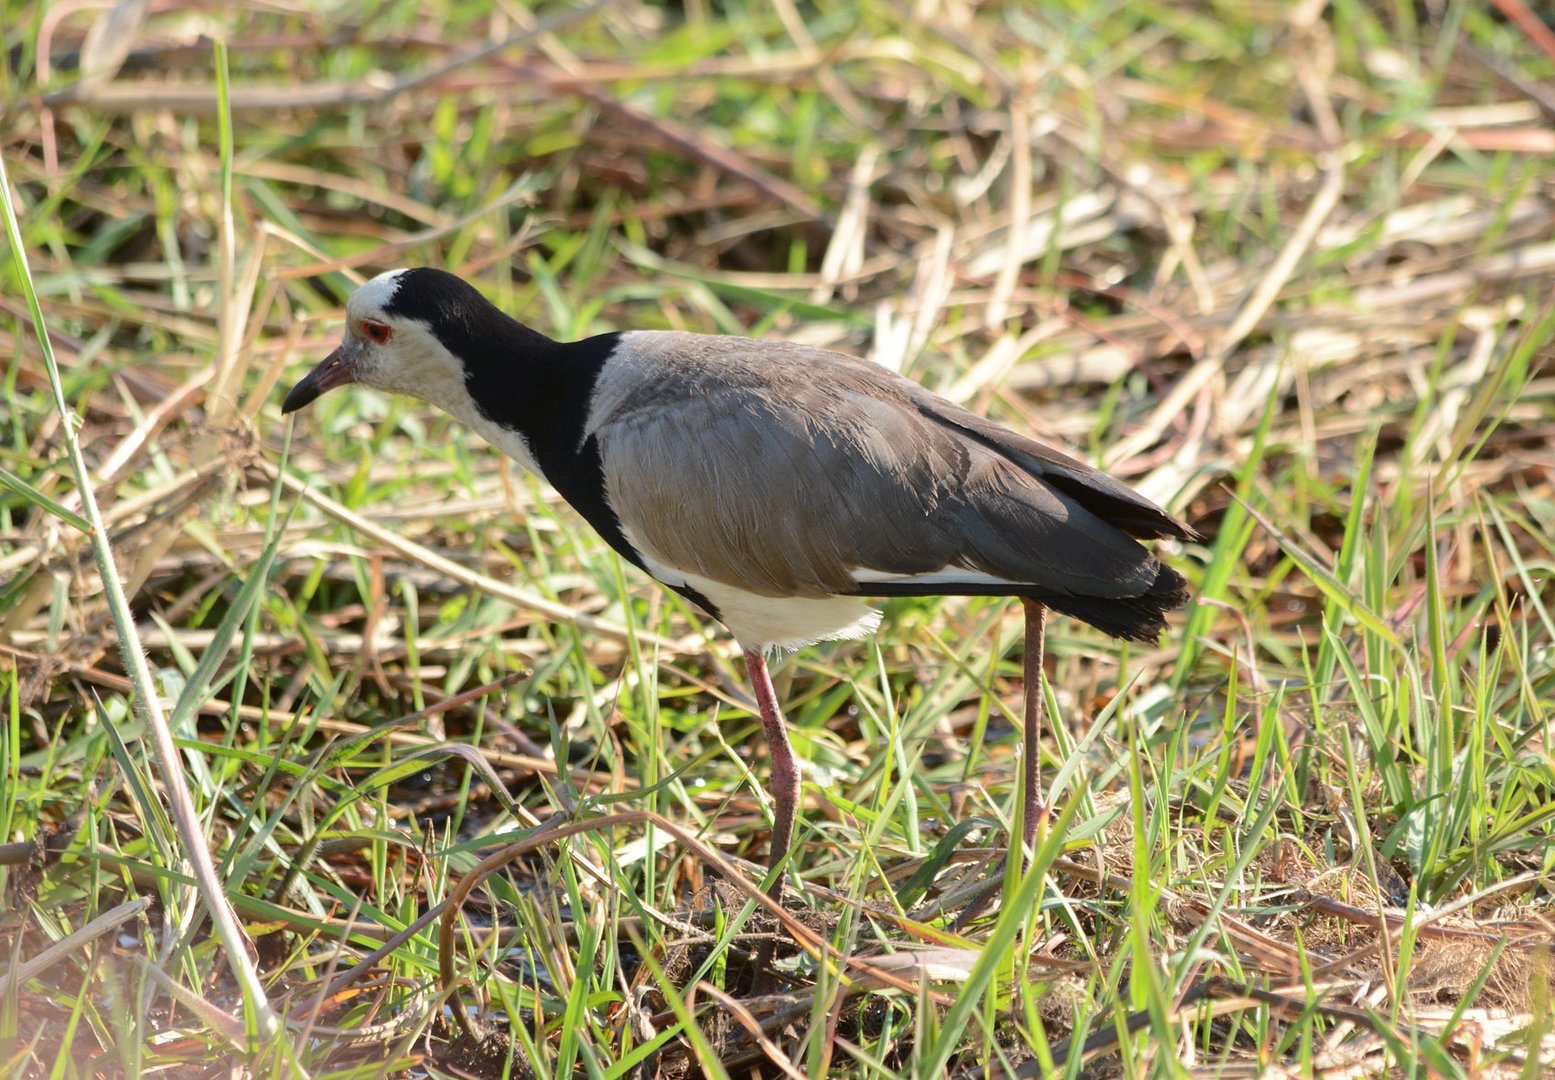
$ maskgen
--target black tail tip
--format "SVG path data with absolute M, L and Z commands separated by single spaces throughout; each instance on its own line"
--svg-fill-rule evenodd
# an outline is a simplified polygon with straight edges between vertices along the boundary
M 1067 597 L 1044 600 L 1054 609 L 1087 623 L 1116 638 L 1132 641 L 1157 643 L 1167 627 L 1165 614 L 1185 605 L 1190 597 L 1189 585 L 1185 578 L 1175 570 L 1162 564 L 1152 585 L 1146 592 L 1137 596 L 1116 598 Z

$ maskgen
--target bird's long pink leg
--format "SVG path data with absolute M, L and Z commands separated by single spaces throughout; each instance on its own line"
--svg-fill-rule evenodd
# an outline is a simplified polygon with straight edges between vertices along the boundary
M 770 786 L 774 807 L 774 821 L 769 853 L 769 867 L 777 867 L 787 855 L 793 834 L 801 788 L 801 781 L 798 761 L 788 737 L 785 721 L 777 700 L 764 655 L 760 650 L 745 649 L 744 656 L 758 704 L 772 762 Z M 781 899 L 782 879 L 779 875 L 768 891 L 774 899 Z
M 1046 823 L 1050 810 L 1042 794 L 1040 776 L 1040 742 L 1043 708 L 1042 683 L 1045 606 L 1039 601 L 1022 597 L 1025 619 L 1023 746 L 1022 750 L 1024 793 L 1023 826 L 1023 842 L 1025 851 L 1032 851 L 1040 828 Z

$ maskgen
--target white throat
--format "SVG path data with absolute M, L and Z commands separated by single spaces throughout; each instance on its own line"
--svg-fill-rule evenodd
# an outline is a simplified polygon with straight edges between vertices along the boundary
M 451 408 L 446 409 L 497 449 L 542 479 L 547 479 L 534 458 L 527 441 L 516 431 L 491 421 L 481 414 L 466 391 L 463 396 L 468 405 L 468 412 Z
M 527 469 L 544 478 L 527 443 L 519 433 L 494 422 L 482 414 L 466 387 L 464 364 L 440 342 L 426 325 L 414 320 L 401 320 L 396 323 L 393 346 L 394 358 L 392 370 L 369 363 L 359 374 L 360 382 L 389 392 L 406 394 L 436 406 L 474 431 L 498 449 Z M 383 278 L 379 278 L 362 287 L 376 286 Z

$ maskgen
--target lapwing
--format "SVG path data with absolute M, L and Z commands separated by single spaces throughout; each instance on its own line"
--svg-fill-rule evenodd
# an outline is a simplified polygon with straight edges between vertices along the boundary
M 872 361 L 791 342 L 673 331 L 621 331 L 560 343 L 510 318 L 459 276 L 417 267 L 384 273 L 358 288 L 349 300 L 342 344 L 287 393 L 281 411 L 291 414 L 332 388 L 352 383 L 412 396 L 445 411 L 551 485 L 624 559 L 725 624 L 743 650 L 771 757 L 772 833 L 768 863 L 777 868 L 788 854 L 801 794 L 801 775 L 767 666 L 775 655 L 823 640 L 860 638 L 875 631 L 881 618 L 870 598 L 935 595 L 1019 596 L 1025 615 L 1022 842 L 1029 851 L 1047 814 L 1038 773 L 1044 617 L 1050 608 L 1124 640 L 1155 641 L 1189 592 L 1184 578 L 1137 541 L 1197 538 L 1192 528 L 1110 476 L 963 408 Z

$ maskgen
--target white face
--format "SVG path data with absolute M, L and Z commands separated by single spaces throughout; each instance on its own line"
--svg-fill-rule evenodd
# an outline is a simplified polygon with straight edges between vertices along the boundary
M 465 385 L 463 363 L 439 342 L 425 323 L 386 312 L 399 287 L 399 277 L 406 271 L 396 270 L 379 275 L 360 287 L 348 300 L 346 325 L 341 347 L 350 360 L 356 382 L 385 391 L 413 396 L 464 419 L 471 404 Z
M 287 413 L 304 407 L 329 389 L 354 382 L 385 391 L 409 395 L 438 407 L 474 430 L 526 468 L 539 472 L 527 442 L 519 432 L 501 426 L 483 415 L 467 389 L 463 362 L 440 342 L 426 323 L 389 312 L 405 270 L 384 273 L 361 286 L 348 301 L 346 325 L 341 345 L 288 394 L 282 408 Z

